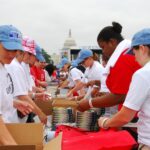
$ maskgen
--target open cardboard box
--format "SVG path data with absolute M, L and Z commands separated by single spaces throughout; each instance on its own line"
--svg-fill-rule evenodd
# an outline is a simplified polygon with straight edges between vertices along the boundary
M 10 132 L 18 144 L 18 146 L 0 146 L 0 150 L 51 150 L 61 150 L 61 146 L 62 134 L 61 134 L 49 142 L 47 144 L 43 145 L 43 125 L 41 123 L 35 124 L 37 123 L 30 123 L 26 124 L 6 124 L 7 127 Z
M 53 107 L 69 107 L 76 108 L 77 106 L 77 105 L 76 101 L 69 100 L 66 98 L 54 98 L 52 104 Z
M 77 107 L 77 103 L 74 101 L 69 100 L 65 98 L 54 98 L 50 101 L 46 101 L 48 102 L 42 101 L 40 101 L 38 100 L 34 102 L 39 106 L 39 109 L 40 107 L 42 111 L 47 115 L 52 115 L 52 108 L 55 107 L 69 107 L 76 108 Z

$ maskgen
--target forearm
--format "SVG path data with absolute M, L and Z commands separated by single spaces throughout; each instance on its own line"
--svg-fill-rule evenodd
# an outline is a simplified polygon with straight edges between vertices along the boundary
M 94 107 L 109 107 L 120 104 L 124 102 L 125 98 L 126 95 L 116 94 L 108 93 L 108 94 L 98 97 L 96 97 L 92 99 L 92 103 Z
M 63 88 L 67 87 L 67 86 L 69 82 L 70 81 L 66 80 L 59 86 L 59 88 Z
M 37 80 L 37 84 L 42 87 L 46 87 L 47 86 L 47 82 L 45 81 L 43 81 Z
M 106 107 L 110 107 L 118 104 L 123 103 L 124 99 L 125 99 L 125 95 L 118 95 L 110 93 L 107 94 L 99 97 L 92 98 L 91 100 L 92 106 L 97 108 Z M 84 101 L 84 99 L 80 101 L 78 106 L 77 109 L 81 111 L 84 111 L 90 109 L 89 101 L 85 99 Z
M 116 114 L 111 118 L 106 121 L 105 126 L 106 127 L 120 127 L 126 124 L 131 121 L 134 117 L 136 113 L 137 112 L 126 107 L 122 107 L 122 109 Z
M 4 123 L 1 116 L 0 117 L 0 143 L 3 145 L 17 145 L 16 141 L 15 141 L 9 132 Z
M 71 91 L 72 93 L 82 89 L 85 85 L 83 82 L 78 82 L 75 86 Z
M 39 87 L 34 86 L 33 88 L 32 86 L 32 92 L 31 93 L 35 92 L 36 94 L 36 92 L 40 93 L 45 91 L 45 88 Z
M 44 113 L 41 111 L 41 110 L 29 96 L 25 96 L 24 95 L 16 97 L 21 100 L 25 101 L 29 103 L 33 106 L 33 111 L 36 115 L 40 116 L 39 115 Z

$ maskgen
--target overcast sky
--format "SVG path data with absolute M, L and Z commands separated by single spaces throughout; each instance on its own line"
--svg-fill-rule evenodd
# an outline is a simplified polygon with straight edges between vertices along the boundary
M 150 27 L 150 0 L 0 0 L 0 24 L 12 24 L 21 30 L 23 34 L 31 37 L 37 41 L 41 47 L 43 47 L 50 55 L 54 52 L 59 52 L 58 50 L 62 48 L 65 40 L 68 36 L 69 29 L 71 29 L 73 38 L 75 39 L 78 46 L 97 46 L 96 39 L 97 35 L 102 28 L 111 24 L 112 21 L 117 21 L 122 24 L 123 28 L 122 34 L 126 38 L 131 38 L 134 33 L 139 30 L 146 27 Z

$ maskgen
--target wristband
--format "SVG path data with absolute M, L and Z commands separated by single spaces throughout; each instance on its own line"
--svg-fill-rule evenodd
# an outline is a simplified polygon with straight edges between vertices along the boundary
M 101 128 L 106 129 L 110 128 L 109 127 L 105 127 L 105 125 L 107 121 L 109 118 L 104 118 L 101 124 Z
M 89 104 L 90 108 L 93 108 L 94 107 L 92 103 L 92 98 L 89 99 Z
M 93 88 L 99 88 L 101 87 L 97 85 L 93 85 Z
M 32 98 L 34 101 L 35 97 L 35 93 L 32 93 Z

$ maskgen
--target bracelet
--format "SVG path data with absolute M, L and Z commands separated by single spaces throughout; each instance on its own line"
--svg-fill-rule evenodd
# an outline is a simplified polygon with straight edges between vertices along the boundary
M 94 107 L 92 103 L 92 98 L 89 99 L 89 104 L 90 108 L 93 108 Z
M 107 121 L 109 118 L 104 118 L 101 124 L 101 128 L 106 129 L 110 128 L 109 127 L 105 127 L 105 125 Z

